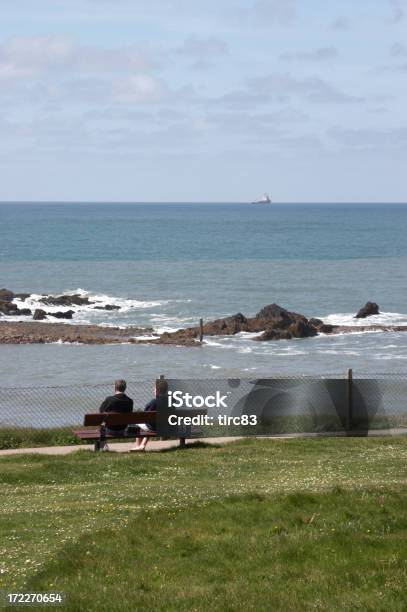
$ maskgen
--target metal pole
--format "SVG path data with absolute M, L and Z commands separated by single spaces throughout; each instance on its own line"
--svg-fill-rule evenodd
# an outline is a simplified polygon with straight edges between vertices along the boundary
M 203 320 L 204 319 L 200 318 L 199 325 L 200 332 L 199 333 L 199 339 L 202 344 L 203 338 Z
M 353 371 L 350 367 L 347 371 L 347 415 L 346 424 L 347 432 L 350 432 L 352 430 L 353 410 Z

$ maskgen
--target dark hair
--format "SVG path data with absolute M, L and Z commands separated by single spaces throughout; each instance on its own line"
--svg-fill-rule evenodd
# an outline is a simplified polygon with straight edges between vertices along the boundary
M 114 382 L 115 390 L 115 391 L 122 392 L 124 392 L 126 389 L 126 381 L 123 379 L 119 379 Z

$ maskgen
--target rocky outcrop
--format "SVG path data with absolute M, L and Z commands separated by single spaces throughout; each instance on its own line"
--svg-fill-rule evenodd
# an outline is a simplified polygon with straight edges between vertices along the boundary
M 11 316 L 19 314 L 17 305 L 12 303 L 14 298 L 14 293 L 6 288 L 2 288 L 0 291 L 0 315 L 4 315 Z
M 75 305 L 79 306 L 84 305 L 89 305 L 93 304 L 88 297 L 83 297 L 78 294 L 70 294 L 72 295 L 49 296 L 45 295 L 41 297 L 41 302 L 46 305 L 61 306 L 70 306 Z
M 59 341 L 70 343 L 97 344 L 107 344 L 125 342 L 137 344 L 141 343 L 192 346 L 201 346 L 199 339 L 200 330 L 198 326 L 179 330 L 171 333 L 167 332 L 156 338 L 151 338 L 152 329 L 106 327 L 94 325 L 77 325 L 55 322 L 40 322 L 48 315 L 43 309 L 37 309 L 34 314 L 37 321 L 33 322 L 0 322 L 0 343 L 17 344 L 54 342 Z M 252 318 L 245 317 L 242 313 L 208 322 L 203 326 L 204 336 L 226 336 L 245 331 L 259 333 L 254 339 L 258 341 L 264 341 L 311 337 L 323 333 L 335 334 L 365 331 L 386 331 L 407 332 L 407 325 L 390 326 L 378 325 L 360 325 L 356 326 L 328 325 L 319 319 L 308 319 L 303 315 L 289 311 L 275 304 L 264 308 Z M 14 304 L 3 301 L 13 310 L 18 310 Z M 66 316 L 74 311 L 60 313 Z M 56 313 L 47 313 L 51 316 L 56 316 Z
M 33 315 L 34 320 L 38 321 L 47 319 L 47 316 L 59 319 L 72 319 L 74 314 L 73 310 L 63 310 L 51 313 L 46 311 L 42 308 L 38 308 L 33 311 L 28 308 L 19 308 L 14 300 L 19 300 L 23 302 L 33 294 L 27 293 L 15 293 L 12 291 L 4 288 L 0 290 L 0 317 L 4 315 L 9 316 L 29 316 Z M 84 297 L 79 294 L 70 294 L 55 296 L 43 294 L 40 299 L 40 303 L 45 305 L 66 307 L 71 306 L 88 306 L 94 304 L 88 297 Z M 121 310 L 120 306 L 112 304 L 107 304 L 102 306 L 93 306 L 94 309 L 109 311 Z
M 22 301 L 24 301 L 32 295 L 28 293 L 17 293 L 15 294 L 14 295 L 14 299 L 18 299 Z
M 52 316 L 59 319 L 72 319 L 73 317 L 74 312 L 73 310 L 70 310 L 66 311 L 59 311 L 51 313 L 47 312 L 46 314 L 49 316 Z
M 27 316 L 31 315 L 31 310 L 26 308 L 20 310 L 17 305 L 11 302 L 7 301 L 0 301 L 0 315 L 15 316 Z
M 24 309 L 17 309 L 17 315 L 20 316 L 31 316 L 32 312 L 31 309 L 27 308 L 22 308 Z
M 108 305 L 100 306 L 94 306 L 93 309 L 102 310 L 112 311 L 121 309 L 121 307 L 116 305 L 106 304 Z
M 77 325 L 58 322 L 24 322 L 18 321 L 14 322 L 6 321 L 0 322 L 0 344 L 42 344 L 59 342 L 89 344 L 111 344 L 127 342 L 130 343 L 139 343 L 143 341 L 135 338 L 136 337 L 145 335 L 150 337 L 152 333 L 152 329 L 128 328 L 105 327 L 94 325 Z
M 227 317 L 215 320 L 204 324 L 203 329 L 204 334 L 212 336 L 215 335 L 233 335 L 242 331 L 246 331 L 248 327 L 248 319 L 242 314 L 237 312 L 237 314 Z M 199 334 L 199 327 L 193 329 Z
M 259 311 L 254 319 L 255 326 L 264 330 L 262 334 L 253 339 L 260 341 L 311 337 L 317 335 L 318 332 L 316 327 L 310 323 L 306 317 L 297 313 L 291 312 L 281 307 L 276 304 L 272 304 Z
M 289 339 L 314 337 L 320 334 L 327 334 L 350 333 L 357 331 L 391 331 L 407 331 L 407 326 L 372 326 L 356 327 L 325 324 L 321 319 L 313 318 L 308 319 L 303 315 L 289 311 L 276 304 L 271 304 L 263 308 L 253 317 L 249 318 L 240 313 L 227 317 L 208 322 L 203 325 L 203 336 L 224 336 L 233 335 L 240 332 L 260 332 L 253 339 L 257 341 L 285 340 Z M 156 339 L 148 342 L 163 344 L 172 344 L 189 346 L 199 344 L 200 327 L 196 326 L 172 332 L 166 332 Z
M 13 314 L 14 314 L 14 312 L 17 308 L 18 307 L 10 302 L 1 300 L 0 301 L 0 314 L 8 315 Z
M 306 317 L 300 314 L 288 311 L 275 303 L 262 308 L 253 318 L 247 318 L 241 313 L 205 323 L 203 329 L 204 336 L 221 336 L 234 335 L 241 332 L 263 332 L 253 339 L 260 341 L 309 337 L 317 335 L 319 329 L 310 323 Z M 153 342 L 168 344 L 195 344 L 200 335 L 200 327 L 193 327 L 170 333 L 166 332 Z
M 4 289 L 0 289 L 0 301 L 3 302 L 12 302 L 14 298 L 14 293 L 11 291 L 7 289 L 3 288 Z
M 297 338 L 311 337 L 317 335 L 317 328 L 311 325 L 306 317 L 297 313 L 291 312 L 283 308 L 276 304 L 271 304 L 260 310 L 251 322 L 251 326 L 253 327 L 253 331 L 264 330 L 262 334 L 253 339 L 260 341 Z
M 318 333 L 329 334 L 333 332 L 335 328 L 335 326 L 329 324 L 325 324 L 322 320 L 315 318 L 309 318 L 308 323 L 316 329 Z
M 47 318 L 47 314 L 44 310 L 40 309 L 36 309 L 34 312 L 33 316 L 33 320 L 35 321 L 39 321 L 44 320 Z
M 318 332 L 317 332 L 316 328 L 309 324 L 307 320 L 303 321 L 299 320 L 291 323 L 286 327 L 278 327 L 278 325 L 273 325 L 265 330 L 260 336 L 257 336 L 253 339 L 262 342 L 269 340 L 289 340 L 292 338 L 308 338 L 312 336 L 316 336 Z
M 380 314 L 379 311 L 379 307 L 377 303 L 372 302 L 368 301 L 358 312 L 355 316 L 355 318 L 366 318 L 373 315 L 377 315 Z

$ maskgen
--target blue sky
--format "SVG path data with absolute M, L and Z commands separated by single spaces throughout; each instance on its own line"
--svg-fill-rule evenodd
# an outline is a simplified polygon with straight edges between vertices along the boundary
M 407 103 L 407 0 L 310 0 L 306 2 L 298 0 L 16 0 L 0 5 L 0 200 L 207 201 L 250 201 L 267 189 L 276 201 L 406 201 Z

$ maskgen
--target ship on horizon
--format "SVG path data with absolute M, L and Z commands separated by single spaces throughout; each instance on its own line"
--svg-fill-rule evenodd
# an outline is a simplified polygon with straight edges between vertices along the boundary
M 263 192 L 265 193 L 258 199 L 252 202 L 254 204 L 270 204 L 271 202 L 271 200 L 267 192 Z

